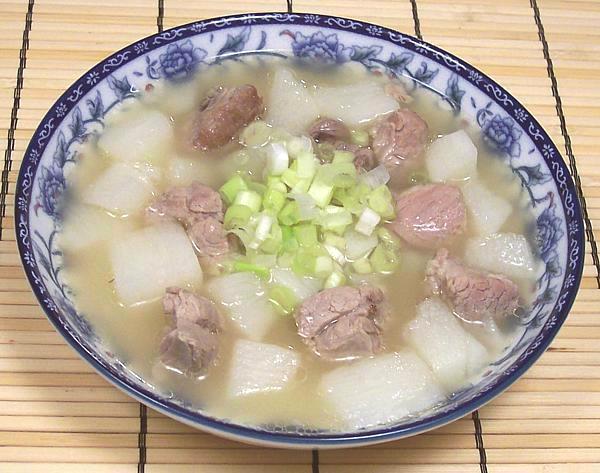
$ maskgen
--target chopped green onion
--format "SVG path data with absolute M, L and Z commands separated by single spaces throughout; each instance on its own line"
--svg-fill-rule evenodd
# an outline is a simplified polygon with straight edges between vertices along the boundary
M 315 225 L 311 224 L 301 224 L 293 227 L 294 235 L 298 243 L 301 247 L 305 247 L 310 248 L 314 247 L 318 244 L 317 229 Z
M 337 287 L 344 285 L 346 282 L 346 278 L 343 272 L 335 271 L 334 272 L 330 274 L 327 278 L 324 283 L 324 287 L 326 288 L 330 288 Z
M 381 218 L 378 214 L 368 207 L 366 207 L 361 214 L 358 221 L 355 226 L 355 230 L 363 235 L 370 236 L 375 228 L 380 222 Z
M 354 153 L 353 153 L 349 151 L 339 150 L 335 150 L 333 154 L 333 158 L 332 162 L 333 164 L 342 163 L 353 163 L 355 157 Z
M 266 240 L 269 235 L 274 222 L 274 220 L 270 215 L 262 214 L 258 219 L 258 221 L 254 235 L 254 240 L 248 245 L 252 249 L 258 249 L 262 243 Z
M 285 225 L 280 226 L 282 233 L 282 239 L 281 252 L 291 252 L 297 250 L 299 245 L 294 233 L 293 227 Z
M 298 176 L 297 172 L 293 169 L 289 168 L 283 172 L 281 176 L 281 179 L 284 184 L 291 188 L 295 186 L 298 182 L 300 179 Z
M 330 185 L 323 182 L 319 180 L 315 180 L 311 185 L 307 193 L 315 200 L 316 204 L 320 207 L 324 207 L 329 204 L 332 198 L 334 188 Z
M 261 204 L 261 195 L 257 192 L 250 190 L 243 190 L 238 192 L 236 196 L 234 201 L 234 205 L 242 205 L 247 207 L 256 213 L 260 210 Z
M 270 275 L 269 269 L 263 266 L 242 261 L 235 261 L 233 264 L 233 270 L 236 272 L 251 272 L 263 279 L 268 279 Z
M 286 252 L 278 256 L 277 262 L 278 266 L 282 268 L 291 268 L 294 260 L 294 252 Z
M 352 215 L 349 211 L 342 207 L 331 205 L 327 205 L 320 213 L 318 223 L 326 230 L 337 227 L 340 227 L 348 225 L 352 223 Z
M 316 256 L 314 249 L 303 248 L 299 248 L 296 252 L 293 258 L 292 265 L 291 265 L 293 272 L 301 276 L 314 276 L 314 271 L 317 254 Z
M 312 179 L 316 172 L 316 158 L 312 152 L 302 151 L 298 156 L 296 161 L 297 163 L 297 173 L 299 178 L 304 179 Z
M 335 233 L 327 232 L 324 235 L 324 240 L 323 238 L 324 243 L 330 246 L 332 246 L 339 249 L 340 250 L 345 250 L 346 245 L 346 241 L 344 238 L 334 234 Z
M 318 277 L 327 277 L 332 273 L 333 269 L 333 262 L 330 256 L 320 255 L 322 256 L 317 256 L 315 261 L 314 266 L 313 274 Z
M 367 258 L 362 258 L 352 263 L 352 266 L 355 271 L 360 274 L 367 274 L 372 272 L 372 268 L 371 264 Z
M 249 221 L 253 213 L 253 212 L 249 207 L 242 205 L 231 205 L 227 210 L 224 215 L 224 224 L 226 228 L 242 227 L 246 225 Z
M 280 312 L 284 315 L 288 315 L 292 313 L 298 302 L 298 299 L 292 290 L 285 286 L 281 285 L 275 285 L 270 288 L 268 294 L 269 300 L 276 308 Z
M 384 247 L 382 243 L 374 249 L 369 258 L 370 262 L 374 271 L 385 274 L 393 272 L 396 268 L 398 266 L 399 260 L 398 256 L 392 251 Z
M 346 259 L 344 255 L 339 249 L 334 246 L 323 244 L 324 247 L 331 257 L 335 262 L 341 265 L 343 265 L 346 263 Z
M 240 191 L 249 189 L 247 185 L 243 178 L 239 175 L 235 175 L 222 185 L 219 191 L 224 200 L 227 205 L 231 205 L 234 201 L 237 195 Z
M 283 208 L 286 202 L 286 194 L 272 188 L 268 188 L 265 193 L 263 197 L 263 207 L 264 209 L 273 211 L 277 213 Z
M 386 185 L 381 185 L 372 191 L 367 198 L 367 201 L 370 208 L 379 214 L 382 218 L 391 219 L 395 217 L 395 212 L 392 194 Z
M 289 201 L 278 214 L 278 218 L 279 222 L 283 225 L 292 225 L 296 224 L 299 220 L 299 213 L 298 204 L 294 201 Z
M 340 188 L 348 188 L 356 185 L 356 178 L 357 174 L 356 169 L 352 163 L 342 162 L 327 164 L 320 166 L 315 180 L 317 180 L 334 186 Z
M 292 137 L 286 144 L 287 150 L 290 156 L 295 159 L 299 157 L 301 153 L 306 152 L 312 152 L 312 141 L 309 137 L 305 136 L 301 136 L 299 137 Z
M 334 156 L 335 148 L 332 143 L 325 142 L 317 144 L 316 149 L 316 154 L 319 159 L 323 162 L 331 162 Z
M 266 239 L 262 242 L 260 246 L 260 250 L 264 251 L 265 253 L 274 254 L 278 253 L 282 247 L 283 235 L 280 225 L 279 226 L 277 222 L 273 222 L 269 234 Z
M 267 186 L 264 184 L 259 182 L 253 181 L 248 181 L 248 186 L 249 190 L 253 191 L 261 195 L 262 195 L 266 192 Z
M 311 179 L 309 178 L 300 178 L 296 183 L 291 189 L 291 193 L 299 194 L 303 194 L 307 192 L 308 191 L 311 184 Z
M 363 146 L 364 147 L 369 145 L 370 139 L 369 135 L 366 131 L 362 130 L 351 130 L 351 142 L 359 146 Z
M 288 152 L 285 146 L 280 143 L 271 143 L 267 148 L 267 167 L 269 174 L 274 175 L 280 175 L 288 168 L 289 164 L 289 159 Z
M 267 179 L 267 189 L 273 189 L 283 193 L 287 193 L 287 187 L 280 177 L 276 176 L 268 176 Z

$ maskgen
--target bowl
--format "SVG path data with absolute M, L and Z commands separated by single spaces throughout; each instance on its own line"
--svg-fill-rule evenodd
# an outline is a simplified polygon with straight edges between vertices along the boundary
M 560 153 L 534 117 L 503 88 L 474 67 L 439 48 L 411 36 L 376 25 L 350 19 L 310 14 L 264 13 L 224 17 L 190 23 L 147 37 L 121 50 L 94 66 L 65 91 L 41 121 L 25 153 L 16 187 L 15 225 L 20 256 L 31 287 L 51 323 L 72 347 L 107 380 L 142 403 L 186 424 L 228 438 L 261 445 L 294 448 L 336 448 L 363 445 L 406 437 L 436 428 L 474 411 L 509 387 L 540 357 L 566 319 L 580 284 L 584 255 L 584 227 L 575 188 Z M 290 426 L 242 426 L 211 417 L 178 400 L 164 395 L 138 377 L 112 353 L 83 315 L 76 311 L 60 272 L 62 263 L 56 240 L 61 228 L 60 199 L 66 187 L 65 176 L 76 163 L 78 150 L 85 137 L 101 129 L 107 112 L 127 101 L 136 100 L 136 93 L 159 79 L 182 81 L 217 61 L 242 60 L 248 55 L 271 55 L 337 64 L 353 61 L 372 69 L 407 77 L 412 88 L 424 87 L 438 94 L 441 107 L 449 107 L 481 130 L 486 144 L 492 147 L 520 181 L 529 198 L 535 220 L 539 251 L 544 267 L 536 287 L 535 301 L 519 328 L 515 342 L 475 382 L 454 395 L 443 405 L 393 425 L 356 432 L 313 431 Z

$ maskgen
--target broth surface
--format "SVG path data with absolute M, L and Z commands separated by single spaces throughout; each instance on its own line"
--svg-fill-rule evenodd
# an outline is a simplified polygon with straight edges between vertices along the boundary
M 343 425 L 326 401 L 318 394 L 317 385 L 322 374 L 343 362 L 327 362 L 313 355 L 297 335 L 293 316 L 282 316 L 262 341 L 293 349 L 301 354 L 300 374 L 282 391 L 230 399 L 223 395 L 233 342 L 240 336 L 229 322 L 220 337 L 219 359 L 203 379 L 192 379 L 167 369 L 158 361 L 158 346 L 168 322 L 159 299 L 132 307 L 124 307 L 115 296 L 107 242 L 77 251 L 65 246 L 66 279 L 73 290 L 77 309 L 86 316 L 123 362 L 147 382 L 161 391 L 188 402 L 210 415 L 244 424 L 300 425 L 307 428 L 342 429 Z M 267 97 L 274 69 L 280 66 L 281 60 L 261 60 L 242 62 L 227 61 L 203 71 L 191 82 L 183 84 L 161 84 L 137 101 L 126 104 L 108 120 L 108 127 L 119 126 L 119 122 L 156 108 L 171 117 L 176 130 L 187 119 L 202 98 L 214 87 L 253 84 L 263 97 Z M 403 244 L 399 269 L 392 275 L 378 275 L 371 278 L 382 287 L 391 308 L 391 314 L 385 325 L 384 341 L 387 352 L 403 349 L 402 327 L 415 316 L 415 306 L 425 297 L 424 278 L 425 265 L 435 251 L 420 251 Z M 212 152 L 192 152 L 177 144 L 158 165 L 162 177 L 156 185 L 161 193 L 174 185 L 186 185 L 195 179 L 216 189 L 241 165 L 260 177 L 261 162 L 245 162 L 236 142 Z M 482 143 L 479 130 L 466 128 L 478 149 L 478 173 L 480 180 L 497 194 L 509 200 L 515 209 L 501 230 L 528 235 L 532 225 L 532 217 L 525 208 L 521 187 L 508 168 Z M 438 97 L 422 89 L 413 92 L 414 100 L 407 105 L 426 120 L 433 138 L 464 128 L 463 119 L 440 107 Z M 82 151 L 80 161 L 69 177 L 70 197 L 66 204 L 65 215 L 81 201 L 81 193 L 110 162 L 93 143 L 88 143 Z M 323 69 L 287 64 L 309 86 L 337 85 L 369 80 L 386 81 L 384 77 L 377 77 L 354 65 Z M 141 214 L 121 218 L 127 223 L 125 231 L 145 225 Z M 475 233 L 469 225 L 466 235 L 449 250 L 462 255 L 464 240 Z M 525 301 L 532 295 L 532 288 L 524 284 L 520 288 Z M 68 231 L 77 231 L 78 221 L 67 220 Z M 206 294 L 203 286 L 187 288 L 199 294 Z M 502 328 L 510 338 L 512 328 L 507 326 Z M 210 277 L 205 274 L 205 283 Z

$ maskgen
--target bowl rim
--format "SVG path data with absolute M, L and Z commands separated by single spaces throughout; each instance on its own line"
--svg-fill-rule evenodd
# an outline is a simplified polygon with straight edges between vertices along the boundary
M 76 339 L 68 327 L 52 314 L 44 301 L 44 297 L 35 284 L 33 272 L 25 263 L 24 256 L 25 248 L 21 239 L 17 238 L 20 259 L 31 288 L 47 318 L 72 348 L 105 379 L 138 401 L 186 424 L 217 434 L 232 436 L 238 440 L 290 448 L 341 448 L 393 440 L 418 434 L 445 425 L 473 412 L 502 393 L 524 374 L 540 357 L 552 341 L 567 318 L 576 297 L 583 274 L 584 259 L 580 258 L 577 263 L 574 286 L 563 305 L 556 324 L 549 329 L 538 345 L 521 360 L 511 365 L 515 369 L 501 377 L 491 389 L 476 395 L 468 401 L 442 413 L 430 416 L 423 421 L 416 421 L 400 426 L 385 427 L 349 433 L 303 434 L 288 432 L 273 432 L 228 422 L 156 398 L 151 390 L 138 388 L 119 376 L 118 372 L 104 362 Z M 207 26 L 201 33 L 224 30 L 244 25 L 244 20 L 252 19 L 252 25 L 269 25 L 268 18 L 282 24 L 313 26 L 306 19 L 310 17 L 331 20 L 326 26 L 317 26 L 330 30 L 347 31 L 340 23 L 359 25 L 358 29 L 353 27 L 351 32 L 360 36 L 382 39 L 366 30 L 373 27 L 387 34 L 401 35 L 408 40 L 401 45 L 415 53 L 417 47 L 425 48 L 436 54 L 434 61 L 440 62 L 438 56 L 465 67 L 465 74 L 473 70 L 514 103 L 514 107 L 527 110 L 514 96 L 486 74 L 460 58 L 434 45 L 408 34 L 379 25 L 346 17 L 308 13 L 260 12 L 221 16 L 190 22 L 141 38 L 106 57 L 87 70 L 58 97 L 44 116 L 33 134 L 24 155 L 16 184 L 14 211 L 15 232 L 18 232 L 20 220 L 28 211 L 19 208 L 19 197 L 25 198 L 29 207 L 30 200 L 21 195 L 27 166 L 34 139 L 40 136 L 42 128 L 58 104 L 65 100 L 78 83 L 82 83 L 87 75 L 110 61 L 114 61 L 135 44 L 169 34 L 178 29 L 201 23 Z M 568 239 L 577 241 L 580 248 L 585 248 L 584 225 L 579 198 L 573 179 L 562 154 L 533 115 L 529 112 L 531 122 L 537 127 L 545 142 L 550 143 L 556 150 L 560 158 L 556 163 L 566 177 L 565 186 L 575 196 L 572 219 L 580 224 L 573 237 L 567 234 Z M 150 48 L 144 54 L 161 47 L 164 43 Z M 104 72 L 96 84 L 110 75 Z M 80 102 L 78 97 L 71 106 Z M 472 85 L 481 91 L 479 84 Z M 39 162 L 33 166 L 36 172 Z M 29 228 L 28 215 L 26 221 Z

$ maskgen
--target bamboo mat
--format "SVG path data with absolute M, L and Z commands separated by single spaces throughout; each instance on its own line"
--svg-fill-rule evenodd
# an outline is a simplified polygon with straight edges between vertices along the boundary
M 526 0 L 483 1 L 467 0 L 260 0 L 256 1 L 116 0 L 0 0 L 0 148 L 6 152 L 2 175 L 0 257 L 0 472 L 31 473 L 208 472 L 439 473 L 600 473 L 600 295 L 596 246 L 600 213 L 600 2 L 588 1 Z M 195 19 L 249 11 L 288 10 L 342 15 L 370 21 L 423 37 L 473 63 L 504 85 L 535 114 L 563 152 L 585 198 L 588 232 L 587 256 L 582 287 L 572 313 L 551 348 L 531 370 L 506 393 L 474 415 L 422 436 L 373 447 L 346 451 L 297 452 L 249 447 L 200 433 L 139 405 L 106 383 L 81 361 L 52 329 L 35 302 L 22 273 L 14 241 L 13 210 L 14 184 L 26 144 L 42 115 L 64 88 L 99 59 L 142 36 Z

